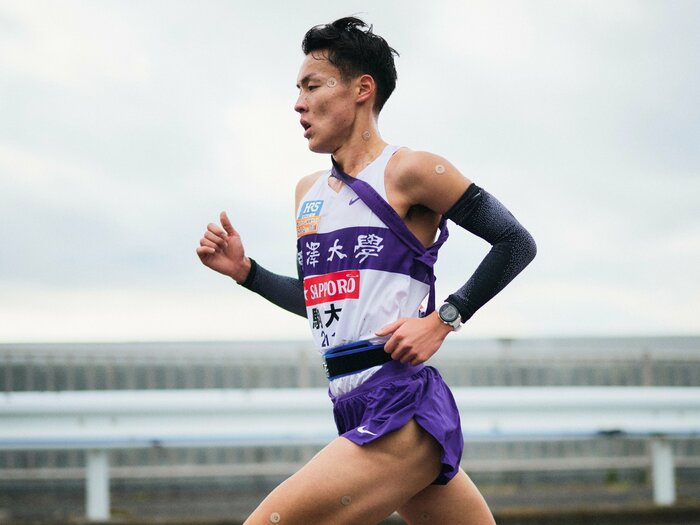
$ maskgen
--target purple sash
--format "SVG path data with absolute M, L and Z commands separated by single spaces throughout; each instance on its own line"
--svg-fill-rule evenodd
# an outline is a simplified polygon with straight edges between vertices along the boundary
M 447 239 L 449 234 L 444 215 L 439 224 L 440 233 L 437 239 L 429 248 L 425 248 L 422 244 L 408 228 L 402 219 L 391 206 L 391 205 L 378 194 L 371 185 L 364 181 L 351 176 L 342 171 L 331 155 L 333 165 L 332 175 L 348 185 L 365 204 L 415 255 L 414 260 L 420 262 L 426 267 L 430 280 L 430 289 L 425 316 L 435 310 L 435 284 L 434 265 L 437 260 L 438 250 Z

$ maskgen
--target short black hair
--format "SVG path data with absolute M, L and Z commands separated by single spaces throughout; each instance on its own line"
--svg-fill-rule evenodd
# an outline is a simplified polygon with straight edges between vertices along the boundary
M 331 23 L 312 27 L 306 34 L 302 42 L 302 49 L 305 55 L 318 50 L 326 51 L 328 61 L 339 69 L 341 76 L 345 80 L 364 74 L 369 74 L 374 78 L 377 88 L 377 94 L 374 108 L 378 114 L 396 87 L 397 75 L 394 62 L 394 55 L 399 55 L 382 37 L 373 33 L 373 26 L 369 26 L 361 19 L 354 17 L 345 17 Z

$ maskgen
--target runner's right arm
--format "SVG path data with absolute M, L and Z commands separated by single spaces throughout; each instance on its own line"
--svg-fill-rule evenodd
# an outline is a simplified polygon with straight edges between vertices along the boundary
M 230 277 L 243 286 L 257 293 L 283 309 L 306 318 L 306 309 L 303 290 L 303 282 L 300 277 L 296 278 L 275 274 L 263 268 L 252 259 L 246 256 L 240 236 L 233 227 L 225 212 L 221 212 L 220 217 L 221 226 L 210 223 L 196 251 L 202 263 L 212 269 Z
M 306 318 L 307 312 L 304 297 L 303 281 L 300 276 L 297 278 L 276 274 L 267 270 L 261 266 L 253 259 L 249 258 L 251 265 L 250 271 L 245 281 L 239 284 L 250 290 L 257 293 L 268 300 L 286 310 Z M 300 275 L 300 269 L 298 265 L 298 270 Z

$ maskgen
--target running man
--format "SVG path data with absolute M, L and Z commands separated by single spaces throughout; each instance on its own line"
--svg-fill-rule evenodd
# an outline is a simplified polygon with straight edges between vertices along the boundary
M 459 465 L 464 445 L 458 412 L 452 394 L 435 368 L 425 365 L 449 333 L 456 330 L 515 277 L 536 255 L 535 241 L 499 201 L 462 175 L 450 162 L 440 156 L 389 145 L 379 136 L 377 117 L 396 85 L 395 51 L 362 20 L 350 17 L 309 29 L 301 44 L 305 56 L 297 78 L 298 98 L 294 107 L 311 151 L 331 155 L 329 169 L 302 178 L 296 188 L 297 256 L 299 278 L 274 275 L 245 254 L 241 238 L 223 211 L 218 224 L 209 224 L 197 250 L 202 263 L 293 313 L 307 318 L 329 378 L 329 391 L 339 435 L 311 461 L 270 493 L 244 524 L 323 525 L 374 524 L 397 510 L 409 524 L 460 525 L 493 525 L 493 517 L 481 494 Z M 433 267 L 439 248 L 447 237 L 446 218 L 493 245 L 466 283 L 435 308 Z

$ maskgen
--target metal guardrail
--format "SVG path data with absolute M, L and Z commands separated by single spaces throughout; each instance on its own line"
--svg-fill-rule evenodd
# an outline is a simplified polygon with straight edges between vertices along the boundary
M 109 449 L 161 447 L 208 447 L 322 445 L 335 438 L 329 399 L 324 389 L 259 389 L 255 390 L 95 391 L 67 392 L 14 392 L 0 395 L 0 450 L 55 450 L 78 449 L 86 451 L 86 510 L 89 521 L 109 519 Z M 651 463 L 655 502 L 661 506 L 675 502 L 675 475 L 673 451 L 668 438 L 700 435 L 700 388 L 617 387 L 539 388 L 512 388 L 453 388 L 462 417 L 465 440 L 474 441 L 592 438 L 604 435 L 625 435 L 647 437 L 651 442 Z
M 231 342 L 70 343 L 0 344 L 0 392 L 32 391 L 187 389 L 270 388 L 298 387 L 303 388 L 326 387 L 327 380 L 321 368 L 319 357 L 308 341 Z M 430 363 L 442 371 L 447 383 L 453 387 L 548 386 L 657 386 L 700 387 L 700 337 L 646 337 L 511 339 L 474 339 L 460 335 L 445 341 Z

